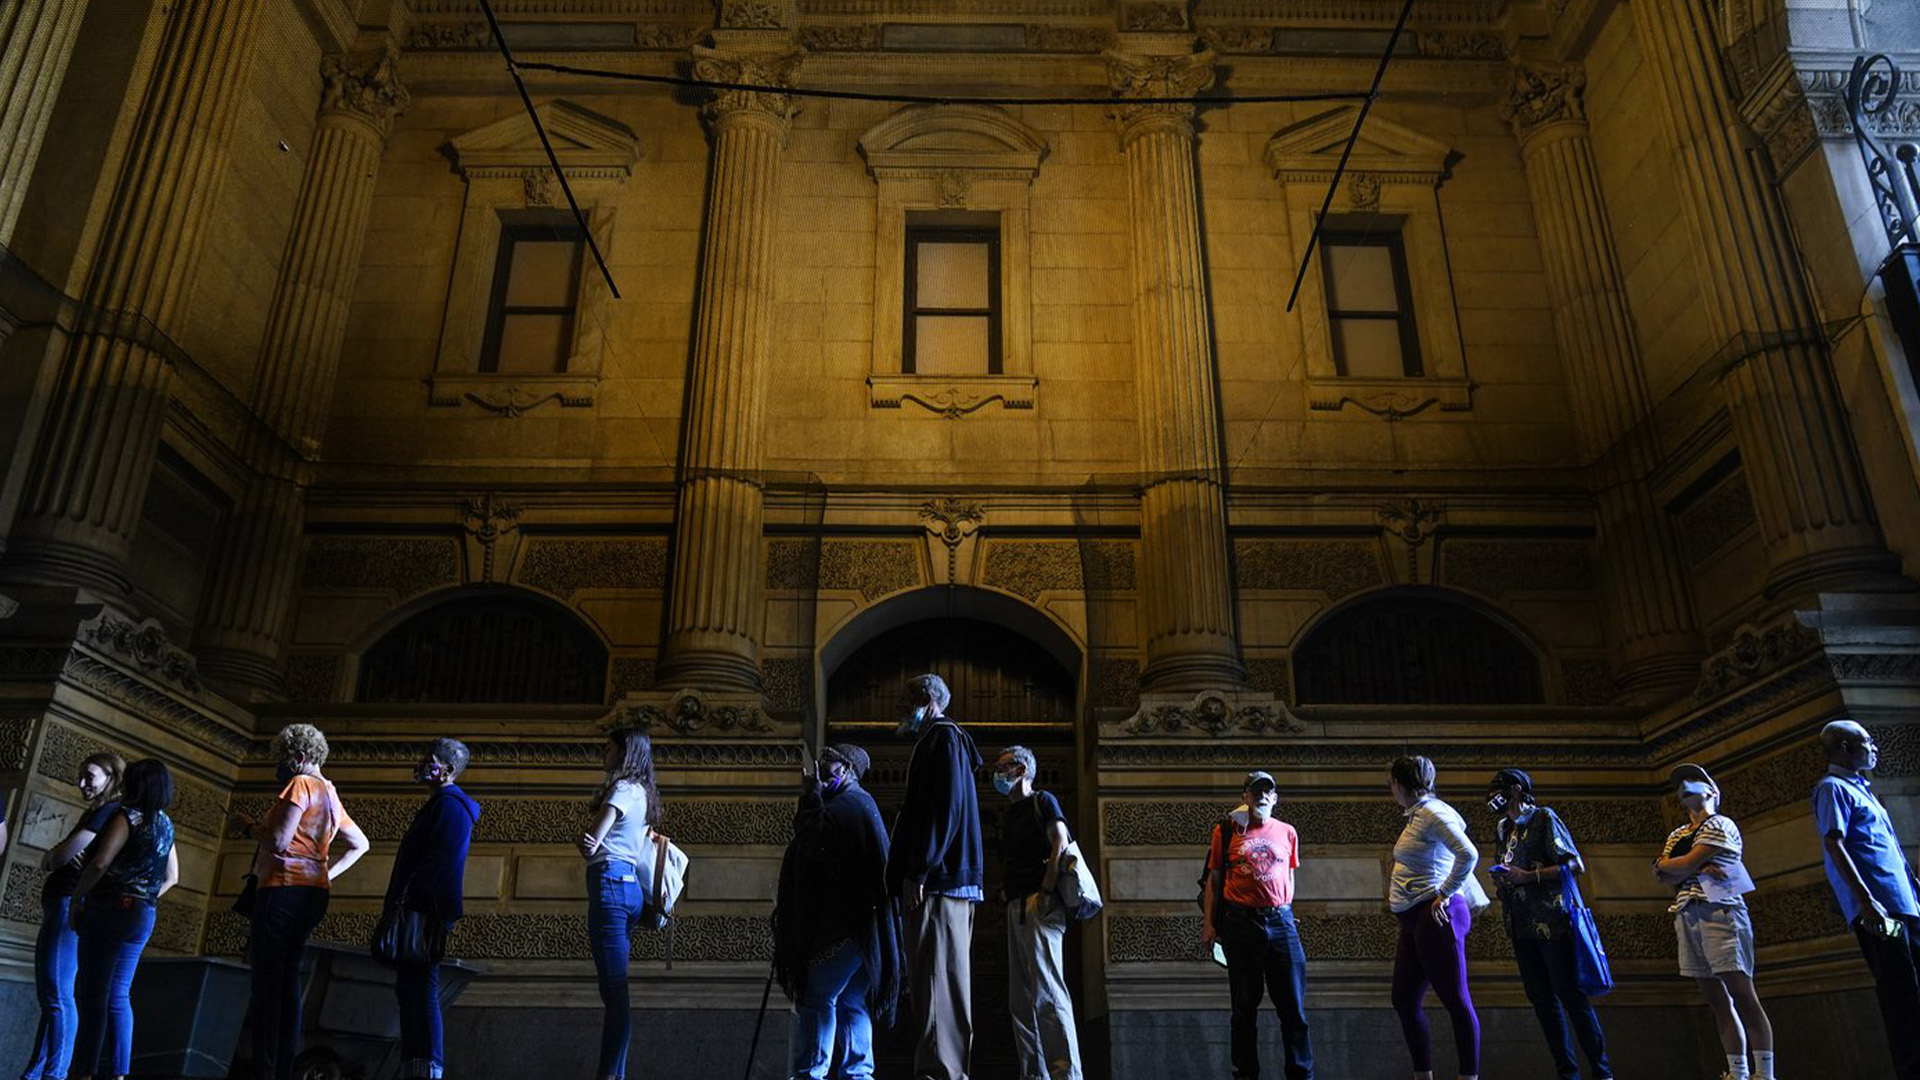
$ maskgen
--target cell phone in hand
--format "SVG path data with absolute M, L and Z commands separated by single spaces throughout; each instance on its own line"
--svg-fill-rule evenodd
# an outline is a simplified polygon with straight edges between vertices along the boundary
M 1512 868 L 1504 864 L 1494 864 L 1488 868 L 1488 873 L 1492 875 L 1505 875 L 1511 872 Z

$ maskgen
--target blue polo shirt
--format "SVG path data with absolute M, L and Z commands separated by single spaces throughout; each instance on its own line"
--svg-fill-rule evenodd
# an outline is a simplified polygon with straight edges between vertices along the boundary
M 1837 833 L 1872 897 L 1881 903 L 1890 914 L 1920 916 L 1920 911 L 1906 861 L 1888 814 L 1864 777 L 1831 772 L 1816 784 L 1811 801 L 1817 830 L 1822 838 Z M 1851 891 L 1841 877 L 1830 855 L 1825 857 L 1827 877 L 1849 925 L 1862 914 Z

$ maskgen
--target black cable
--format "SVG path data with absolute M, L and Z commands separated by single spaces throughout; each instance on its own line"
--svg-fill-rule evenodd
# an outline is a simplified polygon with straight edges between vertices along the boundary
M 1369 90 L 1360 108 L 1352 131 L 1342 153 L 1311 232 L 1309 242 L 1298 270 L 1286 308 L 1289 313 L 1293 311 L 1313 254 L 1316 249 L 1325 220 L 1363 126 L 1377 97 L 1385 75 L 1411 13 L 1415 0 L 1405 0 L 1400 16 L 1381 58 Z
M 526 62 L 518 65 L 523 70 L 683 87 L 784 95 L 796 97 L 910 104 L 1012 106 L 1085 105 L 1111 105 L 1122 102 L 1131 105 L 1189 105 L 1198 107 L 1251 104 L 1362 100 L 1371 96 L 1360 92 L 1323 92 L 1265 95 L 1198 97 L 1131 97 L 1123 99 L 1110 95 L 1101 97 L 998 97 L 906 94 L 776 86 L 718 81 L 679 76 L 615 71 L 541 62 Z
M 614 299 L 621 297 L 604 257 L 581 210 L 519 71 L 519 67 L 503 34 L 490 0 L 478 0 L 488 20 L 493 36 L 516 88 L 578 226 Z

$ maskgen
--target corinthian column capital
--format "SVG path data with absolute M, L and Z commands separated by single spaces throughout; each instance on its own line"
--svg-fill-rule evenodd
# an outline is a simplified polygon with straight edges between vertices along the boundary
M 1524 143 L 1548 128 L 1563 125 L 1585 126 L 1587 121 L 1584 99 L 1585 73 L 1581 67 L 1547 67 L 1516 64 L 1512 67 L 1508 93 L 1500 104 L 1501 114 L 1512 126 L 1517 137 Z
M 1215 55 L 1210 49 L 1197 52 L 1173 55 L 1146 55 L 1113 51 L 1106 52 L 1109 82 L 1116 99 L 1107 112 L 1120 130 L 1123 146 L 1143 134 L 1155 131 L 1169 131 L 1191 138 L 1194 104 L 1156 100 L 1174 98 L 1189 99 L 1213 86 L 1216 78 Z
M 373 126 L 383 138 L 390 133 L 394 117 L 405 111 L 410 103 L 410 95 L 399 80 L 397 68 L 398 52 L 389 44 L 378 52 L 328 56 L 323 61 L 323 90 L 320 111 L 323 117 L 330 114 L 355 117 Z
M 787 43 L 769 49 L 737 50 L 694 46 L 693 75 L 704 81 L 745 86 L 790 88 L 807 53 L 797 45 Z M 715 131 L 728 122 L 755 122 L 770 125 L 784 138 L 793 117 L 801 110 L 797 101 L 789 94 L 764 90 L 715 89 L 702 112 Z

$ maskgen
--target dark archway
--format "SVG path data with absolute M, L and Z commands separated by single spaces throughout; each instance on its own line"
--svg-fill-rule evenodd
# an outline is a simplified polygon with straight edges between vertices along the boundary
M 1291 654 L 1296 703 L 1303 705 L 1335 704 L 1477 705 L 1542 703 L 1545 698 L 1539 660 L 1533 649 L 1518 635 L 1468 599 L 1442 589 L 1392 590 L 1364 597 L 1331 612 L 1310 629 Z
M 955 715 L 970 724 L 1072 724 L 1075 718 L 1075 675 L 1045 650 L 1001 626 L 978 619 L 942 618 L 911 622 L 865 642 L 834 670 L 828 681 L 827 712 L 830 721 L 891 721 L 898 718 L 901 689 L 908 678 L 928 671 L 941 675 L 953 692 Z
M 593 630 L 569 609 L 535 594 L 514 590 L 462 591 L 411 616 L 382 636 L 361 658 L 355 700 L 364 702 L 471 704 L 596 704 L 604 702 L 608 651 Z

